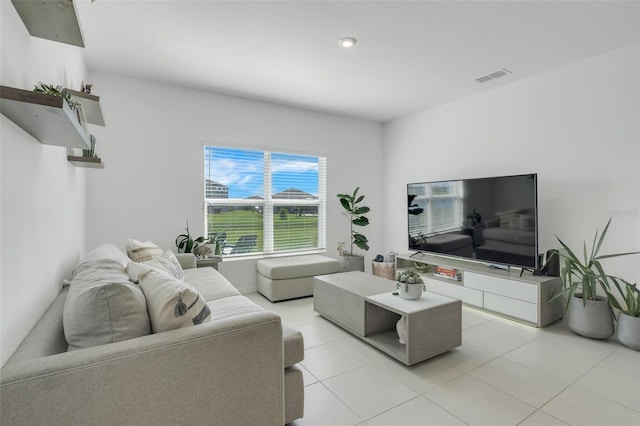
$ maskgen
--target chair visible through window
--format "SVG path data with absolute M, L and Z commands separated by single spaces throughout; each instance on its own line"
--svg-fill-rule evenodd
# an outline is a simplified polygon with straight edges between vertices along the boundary
M 226 244 L 223 251 L 224 254 L 236 254 L 247 253 L 251 252 L 257 244 L 258 235 L 241 235 L 235 244 Z

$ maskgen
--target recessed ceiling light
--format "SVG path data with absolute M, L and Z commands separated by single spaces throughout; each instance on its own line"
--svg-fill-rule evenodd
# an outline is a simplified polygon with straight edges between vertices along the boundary
M 338 40 L 338 42 L 341 47 L 346 48 L 350 48 L 354 46 L 357 42 L 357 41 L 358 40 L 353 37 L 344 37 Z

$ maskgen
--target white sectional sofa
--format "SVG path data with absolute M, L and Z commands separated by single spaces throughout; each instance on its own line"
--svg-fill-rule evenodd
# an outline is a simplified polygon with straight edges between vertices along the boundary
M 152 333 L 154 326 L 130 325 L 138 320 L 114 308 L 116 292 L 129 292 L 127 297 L 135 306 L 140 293 L 137 285 L 129 282 L 125 269 L 129 260 L 123 251 L 112 245 L 104 245 L 91 252 L 76 268 L 71 284 L 64 288 L 19 347 L 0 371 L 0 424 L 13 425 L 115 424 L 120 425 L 200 424 L 215 425 L 282 425 L 303 416 L 304 394 L 301 371 L 295 366 L 304 356 L 302 335 L 298 331 L 282 325 L 279 315 L 265 310 L 240 294 L 226 278 L 212 268 L 197 268 L 193 255 L 176 255 L 184 272 L 183 280 L 197 290 L 210 312 L 206 321 L 174 330 Z M 120 284 L 100 285 L 88 292 L 99 301 L 83 311 L 68 305 L 67 299 L 80 300 L 84 297 L 76 294 L 80 286 L 77 277 L 103 270 L 104 265 L 109 265 L 105 280 Z M 83 336 L 85 324 L 77 318 L 83 314 L 87 315 L 86 325 L 96 324 L 102 327 L 94 336 Z M 128 338 L 130 332 L 143 335 Z

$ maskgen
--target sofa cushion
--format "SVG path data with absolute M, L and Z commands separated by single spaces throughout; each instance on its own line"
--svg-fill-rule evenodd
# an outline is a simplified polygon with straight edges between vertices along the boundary
M 74 268 L 72 272 L 72 278 L 78 273 L 83 270 L 91 267 L 94 262 L 101 259 L 109 259 L 119 262 L 124 268 L 130 261 L 130 260 L 123 250 L 112 244 L 103 244 L 98 246 L 86 254 L 78 263 Z
M 190 284 L 199 291 L 205 301 L 213 300 L 226 297 L 240 295 L 239 291 L 219 272 L 213 268 L 206 267 L 204 268 L 188 269 L 184 271 L 184 281 Z
M 126 248 L 127 254 L 132 261 L 136 262 L 140 262 L 149 261 L 159 257 L 163 255 L 163 251 L 157 246 L 153 243 L 149 241 L 145 242 L 141 242 L 133 239 L 129 239 Z
M 284 367 L 286 368 L 304 360 L 304 342 L 302 333 L 298 330 L 284 324 L 282 325 L 283 331 L 284 355 Z
M 63 325 L 65 338 L 69 344 L 69 350 L 85 348 L 129 339 L 150 334 L 150 325 L 145 298 L 141 289 L 130 281 L 122 265 L 118 261 L 109 259 L 100 259 L 90 263 L 85 261 L 82 270 L 76 272 L 70 283 L 69 293 L 64 305 L 63 314 Z
M 184 273 L 182 268 L 179 262 L 174 254 L 168 249 L 163 255 L 152 260 L 144 262 L 144 264 L 165 272 L 176 279 L 181 280 L 184 278 Z
M 151 268 L 140 276 L 139 281 L 147 301 L 147 306 L 152 329 L 155 333 L 197 325 L 210 321 L 211 312 L 204 299 L 194 287 L 163 272 Z
M 301 256 L 292 256 L 276 258 L 262 259 L 257 262 L 257 269 L 259 273 L 266 277 L 273 279 L 287 279 L 328 274 L 337 272 L 340 268 L 340 264 L 338 260 L 319 255 L 305 255 Z

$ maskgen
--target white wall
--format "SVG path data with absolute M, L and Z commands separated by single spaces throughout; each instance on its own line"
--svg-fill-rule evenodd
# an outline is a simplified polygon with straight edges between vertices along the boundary
M 84 194 L 84 171 L 77 169 L 66 161 L 67 152 L 65 148 L 42 145 L 2 115 L 0 119 L 0 178 L 1 192 L 0 223 L 1 233 L 0 258 L 0 364 L 4 364 L 60 290 L 62 282 L 84 248 L 85 235 Z M 80 48 L 30 37 L 11 3 L 3 0 L 0 4 L 1 28 L 1 85 L 30 90 L 40 81 L 79 89 L 86 72 Z
M 360 185 L 372 212 L 369 216 L 372 223 L 364 231 L 372 243 L 370 251 L 365 254 L 367 260 L 384 251 L 383 240 L 382 157 L 382 126 L 378 124 L 265 103 L 97 72 L 89 72 L 95 93 L 101 97 L 101 103 L 107 126 L 95 131 L 98 154 L 105 160 L 105 169 L 87 175 L 88 249 L 107 241 L 123 246 L 129 238 L 153 241 L 165 249 L 175 249 L 174 241 L 188 219 L 192 235 L 199 236 L 204 233 L 203 199 L 204 163 L 202 143 L 205 139 L 240 146 L 267 147 L 322 154 L 328 158 L 328 184 L 327 255 L 335 256 L 337 243 L 348 238 L 348 222 L 340 213 L 341 208 L 335 194 L 350 191 Z M 255 261 L 225 261 L 219 269 L 243 291 L 255 290 Z
M 614 218 L 601 253 L 622 252 L 640 250 L 640 124 L 639 45 L 634 45 L 460 100 L 387 123 L 384 127 L 385 213 L 385 241 L 391 249 L 406 252 L 406 184 L 410 182 L 538 172 L 540 236 L 540 250 L 559 247 L 555 235 L 581 252 L 584 239 L 590 246 L 596 228 L 602 230 L 610 216 Z M 640 256 L 605 261 L 610 273 L 617 274 L 633 282 L 640 281 Z

